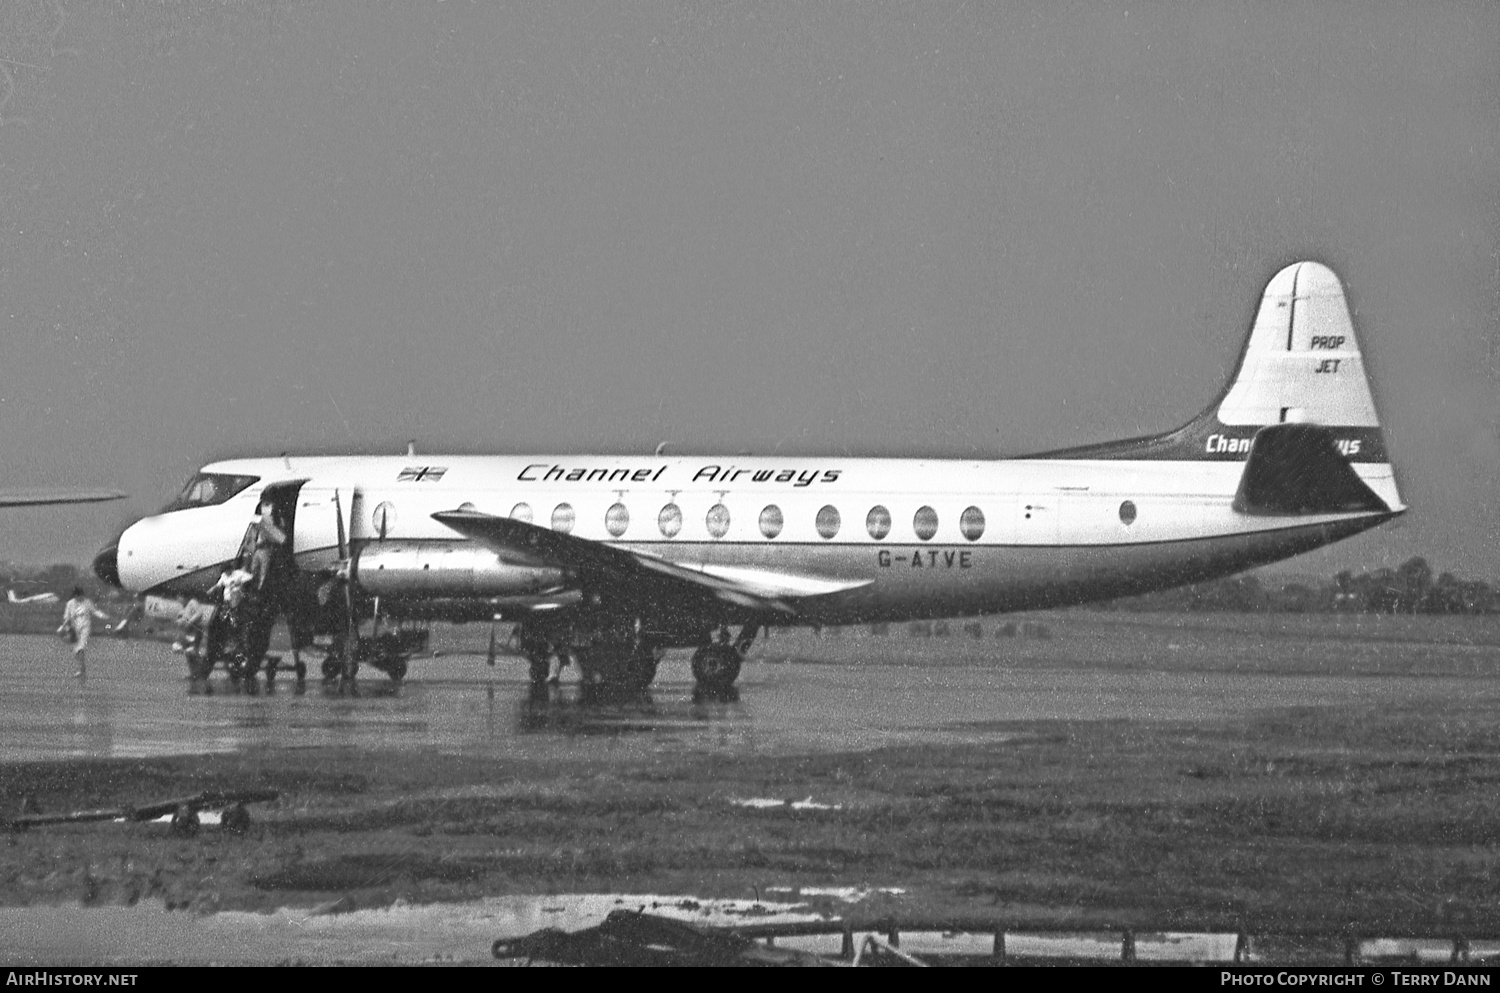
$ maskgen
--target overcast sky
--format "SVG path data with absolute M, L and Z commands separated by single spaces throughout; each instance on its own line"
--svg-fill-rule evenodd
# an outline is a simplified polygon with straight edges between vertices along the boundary
M 0 17 L 0 486 L 113 485 L 132 494 L 127 504 L 3 512 L 0 559 L 85 562 L 128 519 L 163 503 L 201 463 L 232 455 L 348 451 L 536 451 L 648 452 L 663 439 L 682 452 L 1013 455 L 1175 427 L 1218 395 L 1269 275 L 1301 257 L 1326 261 L 1344 278 L 1410 514 L 1401 523 L 1298 561 L 1298 571 L 1380 567 L 1419 552 L 1458 574 L 1500 579 L 1500 160 L 1500 5 L 1489 3 L 1146 4 L 898 3 L 324 3 L 14 0 Z

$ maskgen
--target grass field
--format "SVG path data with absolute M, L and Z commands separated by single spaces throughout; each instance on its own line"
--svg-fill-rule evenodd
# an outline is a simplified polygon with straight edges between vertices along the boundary
M 1105 670 L 1224 671 L 1460 677 L 1453 699 L 1265 710 L 1210 723 L 1017 721 L 996 744 L 956 747 L 918 746 L 786 757 L 668 753 L 607 769 L 585 761 L 522 761 L 429 753 L 294 749 L 187 758 L 0 765 L 0 801 L 8 812 L 26 795 L 55 811 L 237 785 L 274 787 L 283 794 L 242 840 L 208 832 L 188 843 L 154 825 L 72 826 L 11 835 L 0 857 L 0 901 L 12 905 L 71 900 L 120 904 L 151 896 L 198 910 L 306 905 L 347 895 L 360 907 L 528 892 L 645 891 L 743 897 L 772 887 L 857 886 L 904 888 L 902 897 L 872 897 L 859 912 L 981 917 L 1031 927 L 1119 924 L 1187 929 L 1240 928 L 1264 931 L 1358 927 L 1371 934 L 1461 930 L 1499 935 L 1500 624 L 1469 619 L 1065 613 L 1034 618 L 1051 637 L 996 636 L 994 620 L 974 639 L 953 623 L 948 638 L 915 638 L 896 628 L 883 638 L 863 630 L 775 635 L 758 650 L 760 664 L 1081 666 Z M 837 809 L 743 808 L 734 798 L 806 796 Z

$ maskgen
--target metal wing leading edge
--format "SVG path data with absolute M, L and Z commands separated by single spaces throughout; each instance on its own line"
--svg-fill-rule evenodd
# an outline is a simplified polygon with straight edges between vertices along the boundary
M 566 534 L 524 522 L 477 512 L 456 510 L 434 513 L 432 517 L 465 537 L 485 544 L 505 561 L 523 565 L 560 567 L 577 574 L 586 586 L 609 588 L 627 596 L 670 595 L 706 603 L 716 602 L 763 614 L 798 615 L 797 600 L 855 589 L 869 584 L 869 580 L 839 581 L 754 569 L 681 565 L 656 556 Z

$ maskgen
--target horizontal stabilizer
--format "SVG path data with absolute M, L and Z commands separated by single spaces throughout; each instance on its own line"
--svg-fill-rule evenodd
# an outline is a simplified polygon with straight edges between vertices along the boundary
M 1286 423 L 1262 428 L 1255 434 L 1232 508 L 1243 514 L 1271 516 L 1369 512 L 1390 513 L 1390 507 L 1362 481 L 1348 461 L 1340 453 L 1336 439 L 1329 429 L 1312 424 Z

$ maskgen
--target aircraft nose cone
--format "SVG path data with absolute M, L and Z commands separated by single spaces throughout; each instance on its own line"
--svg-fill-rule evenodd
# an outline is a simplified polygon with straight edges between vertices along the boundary
M 118 540 L 101 550 L 93 560 L 92 566 L 94 574 L 102 581 L 115 588 L 122 588 L 118 568 Z

